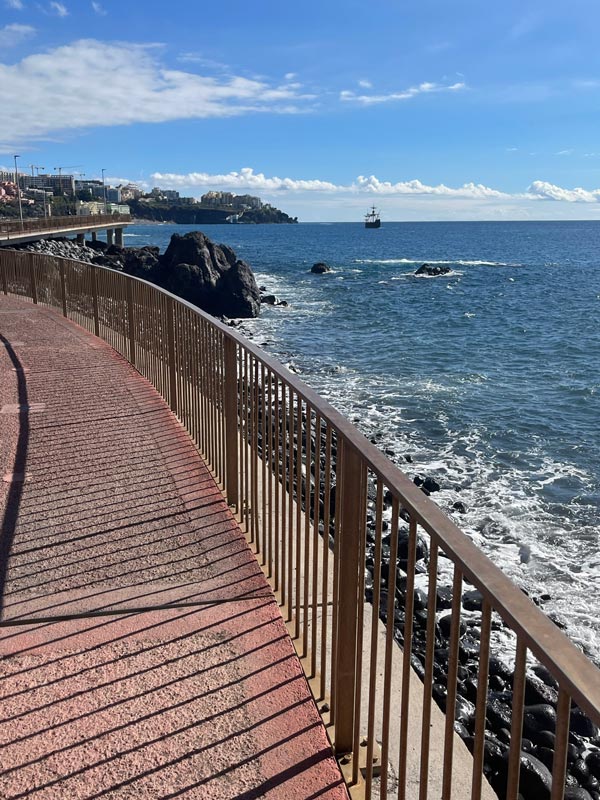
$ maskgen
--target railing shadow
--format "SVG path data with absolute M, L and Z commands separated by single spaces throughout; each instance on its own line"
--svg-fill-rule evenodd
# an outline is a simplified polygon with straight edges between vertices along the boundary
M 309 784 L 315 798 L 342 784 L 342 779 L 318 768 L 331 757 L 312 703 L 304 688 L 304 680 L 282 625 L 273 625 L 275 613 L 272 602 L 263 599 L 250 607 L 213 607 L 204 618 L 204 610 L 181 611 L 157 622 L 141 615 L 127 617 L 127 634 L 119 630 L 119 621 L 111 620 L 92 647 L 87 640 L 97 627 L 97 620 L 88 620 L 65 638 L 60 636 L 62 653 L 57 657 L 52 636 L 34 648 L 37 663 L 7 671 L 5 678 L 7 698 L 18 698 L 18 714 L 10 714 L 2 720 L 6 738 L 5 755 L 10 766 L 0 774 L 0 794 L 14 798 L 44 796 L 57 791 L 63 796 L 76 796 L 81 786 L 94 787 L 93 798 L 148 789 L 160 797 L 217 796 L 222 781 L 241 788 L 236 797 L 259 798 L 267 790 L 293 793 L 294 779 L 313 774 Z M 32 652 L 29 633 L 13 648 L 17 657 Z M 122 652 L 125 642 L 133 646 Z
M 0 334 L 0 339 L 7 352 L 16 374 L 17 380 L 17 400 L 20 407 L 19 414 L 19 429 L 13 466 L 13 474 L 9 486 L 5 509 L 0 530 L 0 620 L 4 611 L 4 601 L 10 554 L 13 544 L 17 526 L 23 493 L 28 454 L 30 434 L 30 425 L 28 409 L 28 392 L 27 383 L 23 366 L 10 342 L 4 335 Z

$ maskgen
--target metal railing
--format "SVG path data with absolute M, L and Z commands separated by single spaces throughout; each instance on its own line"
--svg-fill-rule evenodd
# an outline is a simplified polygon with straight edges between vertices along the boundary
M 33 232 L 53 231 L 72 228 L 79 228 L 115 225 L 117 228 L 120 223 L 131 223 L 131 215 L 117 214 L 109 215 L 100 215 L 71 216 L 36 218 L 25 218 L 22 223 L 19 219 L 15 220 L 0 220 L 0 235 L 17 234 Z
M 535 688 L 531 668 L 546 668 L 556 709 L 553 731 L 551 799 L 563 800 L 569 745 L 578 739 L 571 728 L 582 709 L 586 719 L 600 725 L 600 672 L 536 605 L 495 566 L 447 516 L 348 421 L 294 375 L 232 329 L 156 286 L 115 271 L 54 257 L 0 250 L 0 291 L 50 306 L 110 343 L 155 386 L 192 436 L 231 504 L 277 597 L 353 797 L 447 798 L 518 797 L 528 719 L 524 713 L 526 696 Z M 501 620 L 503 632 L 512 631 L 513 645 L 501 655 L 508 664 L 503 678 L 489 674 Z M 508 707 L 504 728 L 511 728 L 501 752 L 489 753 L 490 720 Z M 466 615 L 463 608 L 465 582 L 480 592 L 480 603 Z M 470 696 L 471 716 L 463 720 L 458 694 Z M 463 741 L 454 732 L 461 717 Z M 438 703 L 449 712 L 443 718 Z

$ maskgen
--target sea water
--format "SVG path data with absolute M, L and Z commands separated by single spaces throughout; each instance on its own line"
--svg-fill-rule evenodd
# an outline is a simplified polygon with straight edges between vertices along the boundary
M 286 307 L 263 306 L 260 319 L 243 322 L 243 331 L 297 373 L 385 449 L 393 453 L 392 459 L 411 477 L 430 474 L 443 486 L 432 498 L 448 511 L 457 500 L 465 505 L 466 513 L 449 512 L 462 529 L 518 584 L 542 601 L 544 610 L 563 619 L 570 636 L 600 661 L 600 222 L 384 223 L 379 230 L 367 230 L 360 224 L 331 224 L 203 226 L 202 230 L 215 241 L 229 244 L 253 267 L 259 284 L 290 304 Z M 126 245 L 156 244 L 165 248 L 173 231 L 182 234 L 194 226 L 140 225 L 129 228 Z M 440 277 L 415 277 L 414 272 L 423 263 L 447 265 L 452 271 Z M 331 274 L 311 275 L 310 266 L 319 260 L 330 264 Z

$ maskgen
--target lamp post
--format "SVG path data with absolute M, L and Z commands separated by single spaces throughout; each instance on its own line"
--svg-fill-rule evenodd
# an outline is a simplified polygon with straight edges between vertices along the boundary
M 19 210 L 21 230 L 25 229 L 24 228 L 23 215 L 22 207 L 21 192 L 18 179 L 18 174 L 17 159 L 21 156 L 17 155 L 14 155 L 15 171 L 15 181 L 17 189 L 17 193 L 19 206 Z
M 103 197 L 104 203 L 104 215 L 108 214 L 107 213 L 107 201 L 106 192 L 105 177 L 105 173 L 106 169 L 102 168 L 101 172 L 102 172 Z

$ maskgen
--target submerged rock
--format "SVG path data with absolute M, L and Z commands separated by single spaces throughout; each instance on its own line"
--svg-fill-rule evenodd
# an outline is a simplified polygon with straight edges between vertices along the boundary
M 311 268 L 310 272 L 316 274 L 321 274 L 333 271 L 326 263 L 322 262 L 316 262 Z

